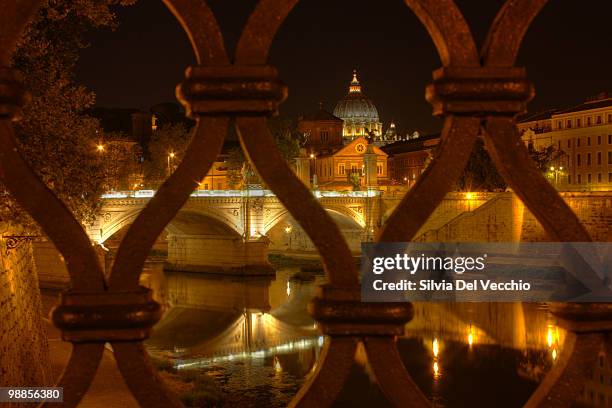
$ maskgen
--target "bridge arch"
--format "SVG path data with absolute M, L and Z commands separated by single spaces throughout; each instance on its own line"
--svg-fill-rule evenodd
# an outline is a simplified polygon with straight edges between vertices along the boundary
M 294 252 L 315 253 L 316 249 L 305 232 L 287 211 L 283 211 L 265 223 L 265 234 L 270 240 L 270 250 L 281 252 Z M 365 229 L 359 214 L 346 208 L 325 207 L 326 210 L 337 224 L 348 243 L 350 248 L 354 252 L 360 251 L 360 246 Z
M 243 233 L 242 223 L 238 215 L 234 215 L 226 214 L 222 211 L 211 208 L 199 208 L 195 209 L 181 210 L 165 229 L 170 233 L 179 234 L 188 227 L 190 222 L 192 222 L 191 229 L 200 226 L 199 231 L 206 235 L 207 226 L 210 231 L 221 232 L 217 223 L 219 223 L 227 227 L 226 234 L 241 236 Z M 132 224 L 142 209 L 138 208 L 123 212 L 111 213 L 107 213 L 100 218 L 100 227 L 98 231 L 90 229 L 88 234 L 99 243 L 102 244 L 127 226 Z M 216 223 L 207 222 L 207 219 L 216 221 Z
M 113 213 L 107 213 L 102 216 L 101 224 L 99 230 L 99 237 L 95 240 L 101 245 L 125 227 L 132 224 L 140 212 L 140 208 L 134 209 L 121 213 L 117 217 L 113 217 Z M 92 235 L 91 231 L 89 235 Z
M 212 215 L 208 212 L 204 212 L 195 210 L 180 210 L 166 228 L 169 234 L 180 235 L 197 235 L 204 236 L 208 235 L 223 236 L 230 236 L 236 238 L 241 238 L 241 232 L 235 229 L 222 218 Z
M 343 206 L 325 206 L 325 209 L 339 225 L 342 229 L 343 226 L 348 228 L 352 227 L 364 229 L 365 227 L 365 220 L 363 214 L 351 208 Z M 265 220 L 263 231 L 266 234 L 281 222 L 286 222 L 289 220 L 295 223 L 289 212 L 285 210 L 277 213 L 272 217 Z

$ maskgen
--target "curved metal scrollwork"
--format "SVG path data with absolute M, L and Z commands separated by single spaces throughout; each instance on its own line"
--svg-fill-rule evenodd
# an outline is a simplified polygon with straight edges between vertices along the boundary
M 59 383 L 64 389 L 64 407 L 75 407 L 86 392 L 101 360 L 105 342 L 111 342 L 123 378 L 140 405 L 147 407 L 181 407 L 179 400 L 166 388 L 151 365 L 142 343 L 160 316 L 159 306 L 152 300 L 150 291 L 137 285 L 146 258 L 154 242 L 211 167 L 220 151 L 232 117 L 243 148 L 258 172 L 318 248 L 330 283 L 322 286 L 309 308 L 326 335 L 325 346 L 314 371 L 292 402 L 291 406 L 331 406 L 350 372 L 358 344 L 362 343 L 381 390 L 395 407 L 424 407 L 430 404 L 411 379 L 402 362 L 394 341 L 414 314 L 411 304 L 361 304 L 357 275 L 348 246 L 332 219 L 295 175 L 279 153 L 265 121 L 288 95 L 274 68 L 265 64 L 275 34 L 298 0 L 260 0 L 244 27 L 234 58 L 228 57 L 217 21 L 204 0 L 163 0 L 188 34 L 199 66 L 188 68 L 185 81 L 177 87 L 177 96 L 197 123 L 183 161 L 138 216 L 123 239 L 107 284 L 95 253 L 83 229 L 63 203 L 34 174 L 18 153 L 10 120 L 16 120 L 26 97 L 18 73 L 7 67 L 16 43 L 28 20 L 36 12 L 39 0 L 1 0 L 0 31 L 0 180 L 43 229 L 65 257 L 73 289 L 62 297 L 62 303 L 53 313 L 53 321 L 63 332 L 63 338 L 73 343 L 73 352 Z M 404 241 L 412 239 L 457 180 L 465 166 L 478 136 L 482 136 L 496 167 L 554 240 L 589 241 L 590 237 L 577 218 L 531 162 L 514 126 L 514 116 L 523 111 L 534 92 L 522 68 L 513 67 L 524 33 L 547 0 L 508 0 L 498 13 L 479 55 L 468 25 L 453 0 L 405 0 L 430 34 L 442 62 L 425 94 L 437 114 L 445 117 L 441 145 L 433 162 L 389 218 L 379 234 L 379 241 Z M 573 363 L 589 360 L 595 343 L 605 341 L 602 335 L 588 333 L 609 331 L 610 312 L 605 305 L 555 306 L 552 311 L 562 318 L 572 335 L 555 368 L 527 404 L 531 407 L 568 405 L 576 395 L 578 386 L 562 391 L 561 386 L 584 375 Z M 588 316 L 591 322 L 587 327 L 576 323 Z

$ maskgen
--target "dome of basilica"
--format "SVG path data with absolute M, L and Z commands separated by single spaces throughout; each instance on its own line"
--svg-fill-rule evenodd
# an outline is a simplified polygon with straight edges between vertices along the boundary
M 354 71 L 352 80 L 349 87 L 349 93 L 341 100 L 336 105 L 333 114 L 344 121 L 344 128 L 343 133 L 346 138 L 353 138 L 359 136 L 364 136 L 371 132 L 376 135 L 380 135 L 382 130 L 382 125 L 379 120 L 378 110 L 370 99 L 362 92 L 360 83 L 358 82 L 356 71 Z

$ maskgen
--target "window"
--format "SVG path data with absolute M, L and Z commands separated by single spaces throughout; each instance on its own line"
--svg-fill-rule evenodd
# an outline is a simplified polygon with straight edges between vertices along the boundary
M 599 115 L 598 114 L 596 124 L 601 125 L 602 123 L 602 117 Z
M 558 143 L 558 150 L 561 150 L 561 140 L 559 140 Z
M 320 140 L 323 142 L 328 142 L 329 138 L 329 133 L 326 129 L 326 131 L 321 131 L 320 134 Z
M 579 118 L 577 119 L 576 120 L 576 127 L 581 127 L 581 119 Z
M 581 184 L 582 181 L 581 174 L 578 174 L 577 177 L 577 184 Z
M 608 159 L 607 161 L 609 165 L 612 164 L 612 151 L 608 151 L 607 154 Z
M 591 126 L 591 117 L 588 117 L 587 120 L 587 126 Z
M 571 148 L 571 139 L 568 139 L 567 142 L 567 147 L 570 148 Z
M 341 175 L 345 175 L 345 166 L 344 164 L 340 164 L 339 167 L 339 174 Z
M 576 140 L 576 147 L 580 147 L 581 143 L 581 139 L 578 137 Z
M 582 155 L 578 154 L 576 156 L 576 164 L 578 167 L 581 166 L 581 156 Z
M 591 137 L 589 137 L 591 136 L 587 137 L 587 146 L 591 146 Z
M 205 183 L 204 186 L 204 190 L 208 190 L 209 188 L 209 187 L 208 183 Z
M 572 121 L 568 119 L 566 123 L 566 127 L 568 128 L 572 128 Z
M 612 182 L 612 172 L 610 173 L 608 173 L 608 182 Z
M 586 165 L 589 166 L 591 165 L 591 153 L 587 153 L 587 161 Z
M 560 121 L 557 122 L 557 127 L 558 129 L 562 129 L 562 122 Z
M 382 164 L 377 164 L 377 173 L 378 175 L 382 175 L 383 173 L 383 168 Z
M 611 134 L 609 135 L 608 136 L 608 144 L 612 144 L 612 134 Z
M 587 183 L 591 183 L 592 181 L 592 176 L 590 172 L 588 175 L 587 173 Z
M 597 182 L 600 183 L 602 182 L 602 174 L 600 173 L 598 173 L 597 178 Z
M 572 183 L 572 179 L 571 175 L 568 175 L 568 184 L 571 184 Z
M 612 123 L 612 114 L 608 114 L 607 117 L 607 121 L 608 123 Z
M 601 152 L 597 152 L 597 165 L 601 165 L 602 163 L 602 154 Z
M 358 169 L 357 164 L 351 164 L 351 172 L 357 172 Z

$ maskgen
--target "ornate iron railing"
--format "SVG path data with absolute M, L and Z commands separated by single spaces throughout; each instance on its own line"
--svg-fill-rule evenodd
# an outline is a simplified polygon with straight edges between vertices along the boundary
M 61 304 L 53 313 L 53 323 L 62 330 L 64 339 L 73 343 L 72 355 L 57 385 L 64 387 L 64 407 L 75 407 L 91 385 L 107 341 L 112 344 L 117 364 L 131 392 L 143 407 L 181 407 L 181 403 L 159 378 L 142 343 L 161 314 L 148 289 L 138 286 L 139 276 L 154 241 L 186 201 L 217 157 L 233 117 L 243 148 L 263 179 L 317 245 L 329 282 L 321 287 L 309 309 L 327 337 L 315 370 L 292 401 L 291 406 L 330 406 L 348 377 L 358 343 L 363 343 L 371 368 L 385 396 L 397 407 L 424 407 L 430 405 L 404 368 L 394 341 L 413 314 L 411 304 L 361 304 L 358 276 L 348 247 L 336 225 L 280 155 L 265 121 L 286 97 L 286 87 L 278 80 L 276 68 L 266 65 L 269 48 L 278 29 L 298 0 L 260 0 L 246 23 L 233 58 L 227 54 L 216 18 L 204 0 L 163 0 L 187 32 L 199 65 L 187 69 L 185 81 L 177 87 L 177 96 L 197 123 L 192 140 L 181 163 L 135 220 L 121 244 L 108 281 L 103 278 L 101 266 L 83 228 L 61 201 L 38 179 L 18 152 L 10 120 L 17 120 L 26 95 L 19 73 L 9 67 L 10 57 L 27 22 L 37 10 L 39 0 L 1 0 L 0 25 L 0 179 L 49 236 L 65 258 L 71 281 L 71 290 L 63 294 Z M 453 0 L 405 0 L 429 32 L 443 64 L 433 75 L 433 83 L 427 87 L 426 98 L 445 120 L 438 155 L 383 226 L 377 238 L 381 241 L 404 241 L 412 239 L 461 174 L 477 138 L 481 135 L 498 170 L 555 241 L 591 241 L 583 225 L 533 164 L 515 129 L 514 116 L 523 111 L 534 92 L 523 68 L 513 66 L 524 34 L 547 0 L 508 0 L 497 14 L 480 53 L 465 19 Z M 611 309 L 607 304 L 551 305 L 551 309 L 570 332 L 559 360 L 525 406 L 532 407 L 567 407 L 578 394 L 590 362 L 596 361 L 596 350 L 612 327 Z

